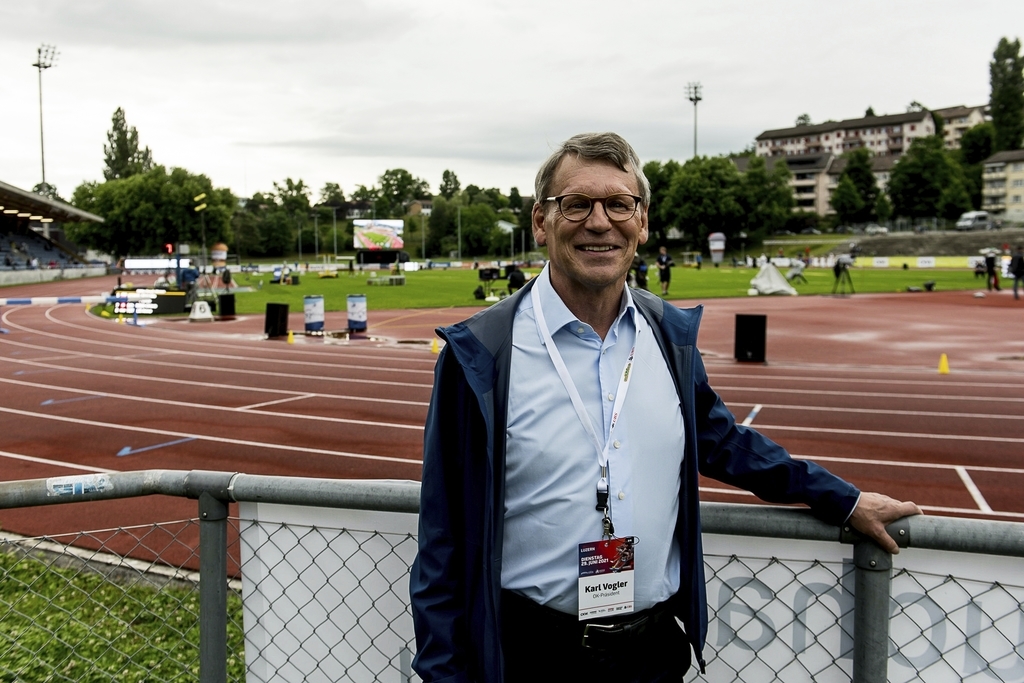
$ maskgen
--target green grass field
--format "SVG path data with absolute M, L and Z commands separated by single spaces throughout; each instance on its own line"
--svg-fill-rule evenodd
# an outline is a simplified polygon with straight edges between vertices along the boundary
M 368 274 L 350 276 L 344 271 L 336 278 L 319 278 L 313 273 L 302 273 L 299 285 L 270 285 L 270 274 L 257 275 L 239 274 L 235 280 L 241 287 L 254 287 L 252 292 L 241 292 L 236 295 L 236 311 L 241 314 L 263 313 L 268 302 L 287 303 L 291 311 L 302 311 L 305 295 L 323 295 L 327 311 L 346 311 L 348 294 L 366 294 L 368 308 L 374 310 L 476 306 L 481 304 L 472 293 L 480 283 L 477 272 L 472 270 L 432 270 L 407 273 L 405 286 L 370 286 Z M 937 291 L 964 290 L 985 287 L 968 269 L 891 269 L 853 268 L 850 272 L 856 293 L 905 292 L 908 286 L 921 287 L 925 281 L 935 281 Z M 703 299 L 745 296 L 757 269 L 743 269 L 706 267 L 699 270 L 681 267 L 674 269 L 669 299 Z M 804 272 L 809 283 L 795 286 L 801 295 L 831 294 L 835 277 L 830 269 L 809 269 Z M 651 279 L 648 289 L 660 291 L 656 279 Z M 504 289 L 505 281 L 498 281 L 498 288 Z M 255 289 L 261 279 L 264 285 Z

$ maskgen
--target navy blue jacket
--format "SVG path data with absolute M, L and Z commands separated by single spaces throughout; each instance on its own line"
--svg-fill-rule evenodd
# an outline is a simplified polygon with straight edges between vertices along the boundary
M 447 342 L 436 364 L 434 389 L 426 424 L 419 527 L 419 552 L 411 570 L 410 587 L 417 645 L 414 667 L 425 682 L 500 683 L 503 679 L 500 628 L 500 604 L 503 537 L 505 441 L 513 320 L 520 297 L 531 288 L 533 281 L 514 295 L 460 323 L 437 331 Z M 680 310 L 641 290 L 632 291 L 638 309 L 651 326 L 676 382 L 686 432 L 676 533 L 681 551 L 681 577 L 673 611 L 682 623 L 703 670 L 702 651 L 707 633 L 707 612 L 698 497 L 698 473 L 746 489 L 771 502 L 808 504 L 820 519 L 842 525 L 858 502 L 859 490 L 811 462 L 792 459 L 784 449 L 752 429 L 739 425 L 710 385 L 695 341 L 703 307 Z

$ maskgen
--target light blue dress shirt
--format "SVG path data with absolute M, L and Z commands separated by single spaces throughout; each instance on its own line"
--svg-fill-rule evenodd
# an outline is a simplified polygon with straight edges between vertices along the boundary
M 609 491 L 615 536 L 636 536 L 634 609 L 638 612 L 670 597 L 678 591 L 680 554 L 674 533 L 679 506 L 680 474 L 685 439 L 679 398 L 665 360 L 647 323 L 636 333 L 637 312 L 628 289 L 624 287 L 619 314 L 603 341 L 591 326 L 576 319 L 553 289 L 546 267 L 535 284 L 548 327 L 598 433 L 607 441 L 620 374 L 635 342 L 637 346 L 632 378 L 609 448 Z M 502 586 L 567 614 L 578 613 L 578 544 L 602 539 L 602 513 L 596 510 L 596 488 L 600 473 L 597 455 L 545 348 L 536 323 L 531 296 L 523 296 L 514 321 L 506 446 L 506 482 Z

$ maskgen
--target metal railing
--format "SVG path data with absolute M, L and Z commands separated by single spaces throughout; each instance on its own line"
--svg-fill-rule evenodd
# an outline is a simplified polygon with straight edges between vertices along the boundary
M 126 498 L 160 494 L 198 499 L 198 518 L 174 523 L 43 538 L 0 537 L 0 680 L 101 680 L 344 680 L 411 680 L 412 630 L 408 602 L 408 567 L 415 553 L 414 523 L 419 501 L 418 483 L 270 477 L 216 472 L 151 470 L 0 483 L 0 509 Z M 972 554 L 970 566 L 989 567 L 978 576 L 953 575 L 927 556 L 917 569 L 893 568 L 893 557 L 850 530 L 828 526 L 800 509 L 702 503 L 709 602 L 708 677 L 713 680 L 795 680 L 877 682 L 889 680 L 1024 680 L 1024 524 L 921 516 L 904 519 L 888 528 L 901 547 Z M 320 510 L 373 511 L 355 522 L 334 520 Z M 406 521 L 389 530 L 371 515 L 394 512 Z M 245 513 L 229 519 L 230 502 L 242 502 Z

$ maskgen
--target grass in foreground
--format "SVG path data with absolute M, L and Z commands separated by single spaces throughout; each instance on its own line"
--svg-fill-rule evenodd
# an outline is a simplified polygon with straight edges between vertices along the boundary
M 93 572 L 62 568 L 19 554 L 0 551 L 0 681 L 20 682 L 51 681 L 193 681 L 198 679 L 199 607 L 197 590 L 168 587 L 157 589 L 143 585 L 125 586 L 108 580 Z M 228 680 L 244 681 L 244 661 L 230 653 L 242 653 L 241 598 L 228 592 Z

